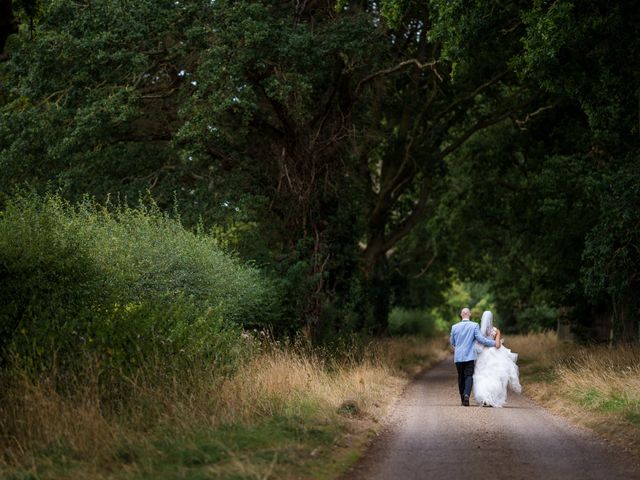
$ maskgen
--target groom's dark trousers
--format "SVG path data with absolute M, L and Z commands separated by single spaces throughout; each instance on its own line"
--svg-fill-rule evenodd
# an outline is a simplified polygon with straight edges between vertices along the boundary
M 463 399 L 465 395 L 470 396 L 471 394 L 473 383 L 473 379 L 475 360 L 469 360 L 471 361 L 457 362 L 455 363 L 458 375 L 458 383 L 461 400 Z

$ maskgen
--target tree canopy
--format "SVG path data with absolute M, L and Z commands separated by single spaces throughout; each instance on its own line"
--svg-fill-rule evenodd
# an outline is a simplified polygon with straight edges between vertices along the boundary
M 500 317 L 513 329 L 549 328 L 558 320 L 574 324 L 583 336 L 637 338 L 638 238 L 640 200 L 638 42 L 635 30 L 640 14 L 635 2 L 571 1 L 502 2 L 448 0 L 312 1 L 142 0 L 133 3 L 111 0 L 14 2 L 0 1 L 7 22 L 0 25 L 0 118 L 0 202 L 7 202 L 17 187 L 56 191 L 72 201 L 91 194 L 100 201 L 115 195 L 132 204 L 149 193 L 163 210 L 177 208 L 185 225 L 204 224 L 226 248 L 256 262 L 281 282 L 287 330 L 309 329 L 316 334 L 355 329 L 384 332 L 390 307 L 441 306 L 453 279 L 481 282 L 492 292 Z

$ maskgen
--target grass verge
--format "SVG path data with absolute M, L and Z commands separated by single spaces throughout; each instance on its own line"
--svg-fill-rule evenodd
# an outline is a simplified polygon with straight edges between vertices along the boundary
M 337 356 L 304 347 L 263 342 L 260 351 L 231 375 L 224 375 L 205 365 L 193 366 L 187 370 L 171 374 L 150 367 L 132 378 L 124 378 L 117 394 L 105 391 L 89 366 L 82 375 L 60 377 L 50 372 L 36 381 L 14 369 L 3 372 L 0 405 L 0 477 L 8 479 L 61 479 L 66 478 L 119 479 L 201 479 L 334 478 L 355 462 L 387 408 L 415 372 L 446 356 L 446 342 L 442 339 L 423 340 L 414 337 L 372 341 Z
M 526 394 L 553 412 L 565 417 L 574 423 L 589 428 L 633 454 L 640 456 L 640 345 L 598 346 L 580 346 L 568 343 L 558 342 L 553 333 L 509 337 L 506 341 L 508 346 L 520 355 L 519 363 L 522 381 Z

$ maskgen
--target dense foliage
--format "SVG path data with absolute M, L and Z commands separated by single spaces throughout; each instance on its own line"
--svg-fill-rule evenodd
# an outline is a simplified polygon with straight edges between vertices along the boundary
M 521 329 L 552 327 L 557 321 L 573 323 L 577 334 L 598 338 L 615 337 L 632 339 L 638 335 L 637 313 L 640 306 L 637 299 L 639 250 L 638 233 L 640 154 L 638 103 L 638 40 L 630 27 L 640 16 L 637 6 L 622 1 L 613 6 L 602 2 L 558 2 L 548 7 L 538 6 L 523 16 L 525 52 L 516 62 L 519 73 L 534 78 L 549 104 L 519 121 L 498 125 L 471 140 L 449 165 L 449 191 L 440 205 L 442 221 L 465 254 L 459 257 L 461 270 L 480 280 L 490 280 L 497 303 L 511 324 Z M 455 226 L 465 223 L 474 235 L 464 236 Z
M 263 326 L 275 318 L 277 294 L 272 284 L 256 270 L 221 252 L 213 238 L 202 233 L 196 234 L 186 231 L 178 222 L 150 208 L 107 210 L 87 201 L 74 207 L 55 196 L 40 198 L 29 195 L 10 201 L 0 217 L 0 353 L 5 360 L 10 357 L 34 367 L 53 366 L 57 362 L 81 362 L 90 354 L 95 354 L 103 365 L 128 369 L 153 360 L 168 364 L 207 359 L 217 362 L 222 369 L 238 356 L 241 346 L 240 327 Z
M 639 181 L 638 62 L 640 45 L 635 31 L 640 15 L 635 1 L 582 0 L 485 2 L 384 0 L 376 1 L 189 1 L 47 0 L 34 2 L 7 2 L 21 28 L 8 38 L 0 65 L 0 203 L 7 204 L 16 186 L 25 183 L 40 191 L 55 188 L 72 203 L 89 194 L 104 202 L 110 194 L 129 204 L 148 189 L 162 211 L 177 205 L 186 226 L 203 222 L 224 248 L 254 261 L 276 279 L 284 300 L 271 321 L 280 332 L 307 329 L 317 336 L 347 330 L 386 331 L 389 310 L 396 307 L 449 313 L 452 281 L 471 281 L 489 289 L 501 320 L 514 329 L 549 328 L 560 319 L 586 336 L 632 338 L 637 336 L 639 246 L 638 241 Z

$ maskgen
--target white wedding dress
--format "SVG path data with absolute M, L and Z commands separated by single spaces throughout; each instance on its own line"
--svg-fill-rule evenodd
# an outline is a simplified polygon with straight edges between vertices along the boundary
M 475 364 L 473 379 L 473 391 L 475 399 L 478 404 L 496 407 L 502 407 L 507 402 L 507 387 L 517 393 L 521 392 L 518 367 L 516 363 L 518 356 L 503 345 L 499 348 L 487 347 L 477 343 L 476 346 L 478 354 Z M 483 314 L 481 325 L 481 334 L 487 337 L 495 339 L 496 331 L 493 325 L 493 315 L 488 311 Z

